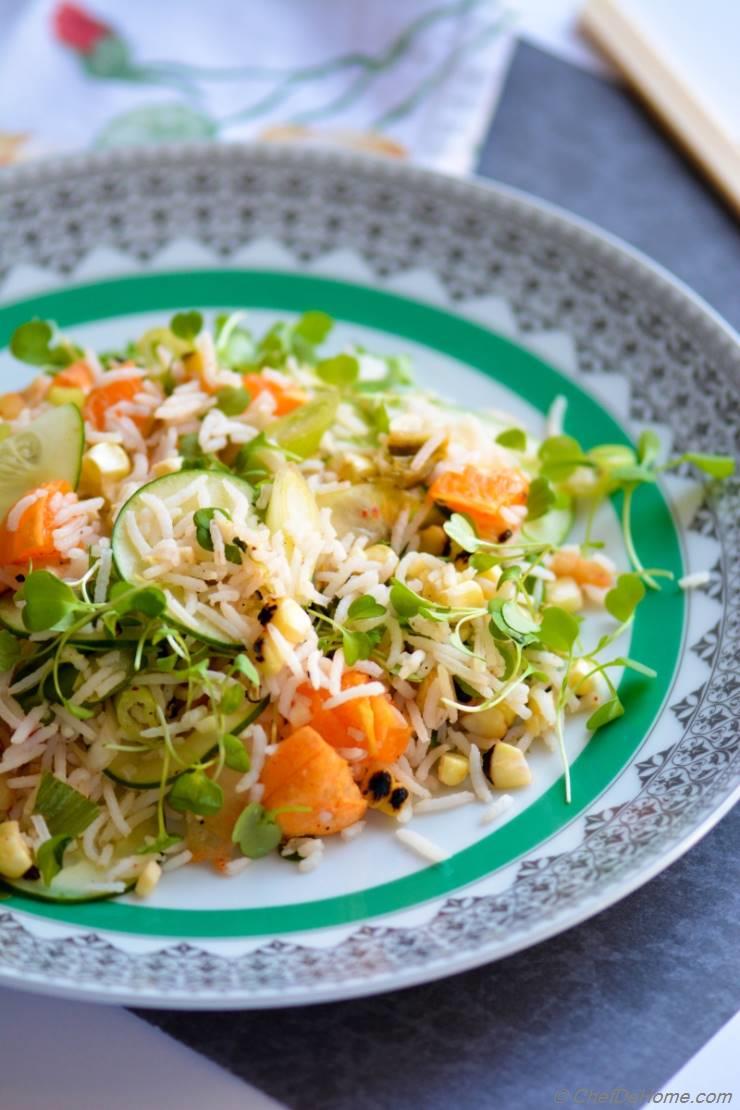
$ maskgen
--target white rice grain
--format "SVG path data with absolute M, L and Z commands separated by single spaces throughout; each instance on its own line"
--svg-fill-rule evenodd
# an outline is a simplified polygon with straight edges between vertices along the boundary
M 427 838 L 414 830 L 404 828 L 396 830 L 395 837 L 422 858 L 433 863 L 441 863 L 449 858 L 449 853 Z

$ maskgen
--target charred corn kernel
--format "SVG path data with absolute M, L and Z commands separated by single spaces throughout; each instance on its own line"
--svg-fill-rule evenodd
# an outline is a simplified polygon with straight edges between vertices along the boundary
M 154 477 L 159 477 L 179 471 L 182 466 L 182 458 L 176 456 L 169 458 L 160 460 L 151 467 L 151 472 Z
M 480 585 L 475 580 L 470 579 L 445 588 L 440 591 L 440 600 L 451 607 L 462 608 L 481 608 L 485 606 L 485 598 Z
M 255 659 L 258 670 L 263 678 L 269 678 L 279 673 L 284 664 L 282 656 L 271 637 L 266 633 L 255 642 L 254 649 Z
M 575 612 L 583 608 L 584 600 L 582 592 L 576 580 L 567 576 L 547 583 L 545 591 L 547 603 L 561 608 L 569 612 Z
M 452 787 L 460 785 L 466 778 L 469 772 L 469 765 L 467 757 L 457 752 L 447 752 L 440 759 L 437 765 L 437 777 L 444 785 Z
M 205 362 L 202 353 L 198 350 L 194 350 L 184 356 L 183 361 L 183 365 L 188 376 L 192 378 L 199 377 L 203 375 L 205 371 Z
M 303 608 L 294 600 L 290 598 L 284 598 L 279 603 L 272 619 L 272 623 L 288 642 L 295 645 L 305 642 L 312 628 L 311 620 Z
M 140 897 L 144 898 L 151 894 L 161 878 L 162 872 L 161 866 L 156 861 L 152 860 L 146 864 L 137 881 L 135 887 L 135 893 Z
M 347 453 L 338 463 L 336 469 L 338 477 L 342 480 L 360 481 L 365 480 L 373 475 L 376 470 L 375 462 L 366 456 L 354 453 Z
M 80 483 L 80 492 L 87 495 L 101 495 L 107 482 L 121 481 L 131 472 L 131 462 L 125 450 L 118 444 L 103 442 L 93 445 L 83 456 Z
M 16 392 L 7 393 L 0 396 L 0 417 L 7 420 L 12 420 L 16 418 L 24 408 L 26 403 L 22 395 Z
M 391 562 L 395 568 L 399 561 L 398 557 L 390 546 L 386 544 L 375 543 L 366 548 L 364 553 L 366 558 L 372 561 L 384 564 Z
M 31 852 L 22 835 L 17 821 L 6 821 L 0 824 L 0 875 L 13 879 L 20 878 L 33 865 L 33 858 Z
M 495 788 L 504 790 L 513 789 L 529 785 L 532 780 L 532 775 L 524 754 L 519 748 L 504 742 L 497 742 L 493 748 L 490 763 L 490 778 Z
M 386 769 L 379 769 L 372 774 L 364 787 L 363 792 L 367 798 L 369 806 L 382 812 L 389 816 L 396 817 L 405 809 L 409 801 L 409 791 Z
M 78 409 L 82 410 L 85 402 L 85 394 L 82 389 L 74 387 L 55 386 L 53 385 L 49 390 L 45 398 L 50 404 L 58 406 L 66 404 L 74 404 Z
M 507 716 L 501 706 L 494 706 L 479 713 L 464 714 L 461 719 L 464 729 L 474 735 L 490 740 L 500 740 L 506 733 L 508 726 Z
M 446 549 L 448 544 L 448 538 L 442 527 L 438 525 L 430 525 L 419 532 L 419 550 L 423 552 L 441 556 Z
M 13 803 L 14 799 L 14 795 L 5 778 L 0 777 L 0 814 L 6 813 Z

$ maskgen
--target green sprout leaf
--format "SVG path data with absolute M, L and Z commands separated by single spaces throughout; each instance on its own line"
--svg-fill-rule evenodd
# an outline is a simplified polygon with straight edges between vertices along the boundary
M 657 460 L 659 456 L 661 447 L 661 442 L 659 437 L 655 431 L 647 429 L 641 433 L 638 440 L 637 449 L 637 454 L 640 464 L 645 467 L 651 467 Z
M 235 417 L 241 415 L 249 405 L 251 400 L 251 395 L 244 387 L 227 387 L 218 391 L 216 398 L 216 407 L 228 417 Z
M 250 767 L 250 759 L 242 741 L 238 737 L 231 733 L 226 733 L 222 738 L 224 750 L 224 762 L 227 767 L 237 772 L 245 773 L 249 771 Z
M 735 472 L 735 460 L 729 456 L 716 455 L 692 452 L 688 452 L 673 460 L 667 465 L 670 469 L 685 462 L 689 463 L 701 471 L 716 479 L 724 479 L 729 477 Z
M 373 619 L 384 616 L 386 612 L 386 608 L 369 595 L 365 595 L 355 600 L 350 606 L 348 612 L 349 618 L 354 621 Z
M 314 346 L 320 345 L 326 338 L 332 329 L 334 324 L 333 318 L 321 311 L 310 311 L 302 315 L 294 327 L 294 334 L 298 336 Z
M 167 802 L 171 807 L 179 812 L 191 812 L 201 816 L 209 816 L 217 813 L 222 809 L 224 800 L 223 791 L 219 784 L 211 779 L 200 769 L 196 768 L 181 775 L 176 779 L 167 797 Z
M 256 668 L 247 655 L 243 653 L 239 653 L 234 659 L 232 663 L 232 671 L 243 675 L 252 684 L 256 686 L 260 685 L 260 677 Z
M 157 617 L 164 613 L 167 603 L 165 594 L 159 587 L 149 586 L 133 590 L 125 583 L 116 583 L 111 590 L 111 601 L 115 612 L 119 615 L 124 615 L 128 613 L 138 613 L 151 618 Z
M 45 570 L 38 570 L 30 573 L 15 597 L 26 602 L 21 613 L 24 625 L 29 631 L 35 632 L 62 628 L 67 623 L 80 603 L 72 589 L 50 572 Z
M 512 427 L 501 432 L 496 438 L 496 443 L 507 448 L 518 451 L 525 451 L 527 440 L 526 434 L 521 428 Z
M 605 596 L 605 606 L 607 611 L 619 621 L 624 622 L 630 619 L 636 608 L 645 596 L 645 587 L 639 575 L 634 573 L 627 573 L 619 576 L 616 584 Z
M 530 483 L 527 502 L 527 521 L 533 521 L 542 517 L 556 504 L 556 496 L 547 478 L 539 476 Z
M 4 672 L 11 671 L 20 658 L 20 645 L 16 637 L 7 628 L 0 631 L 0 671 Z
M 282 831 L 274 815 L 257 802 L 248 804 L 237 819 L 232 832 L 232 842 L 238 845 L 243 855 L 253 859 L 257 859 L 266 856 L 278 846 L 282 838 Z
M 356 357 L 346 354 L 342 354 L 319 362 L 316 368 L 316 373 L 319 378 L 326 383 L 340 388 L 351 386 L 357 381 L 360 371 L 359 361 Z
M 183 838 L 179 836 L 168 834 L 166 832 L 145 844 L 136 851 L 135 855 L 161 854 L 171 847 L 173 847 L 181 842 Z
M 587 729 L 593 732 L 616 720 L 624 714 L 624 708 L 616 693 L 613 697 L 601 705 L 589 718 L 586 723 Z
M 342 628 L 342 647 L 345 660 L 348 666 L 353 666 L 358 660 L 370 658 L 374 645 L 373 637 L 368 633 L 350 630 Z
M 19 326 L 12 335 L 9 348 L 14 357 L 21 361 L 34 366 L 52 367 L 60 369 L 68 365 L 78 357 L 78 350 L 70 344 L 62 343 L 52 346 L 54 330 L 51 324 L 41 319 L 35 319 Z
M 229 314 L 222 314 L 216 317 L 214 329 L 216 352 L 220 363 L 230 369 L 236 369 L 252 364 L 255 358 L 255 343 L 251 331 L 239 322 L 239 313 Z
M 227 510 L 220 507 L 207 507 L 195 511 L 193 515 L 194 524 L 196 529 L 196 540 L 200 547 L 209 552 L 214 552 L 214 547 L 210 529 L 210 523 L 216 514 L 220 514 L 229 520 L 233 519 Z M 242 563 L 242 552 L 246 550 L 246 545 L 238 537 L 235 541 L 224 544 L 224 550 L 227 560 L 237 565 Z
M 197 311 L 192 310 L 185 312 L 180 312 L 174 315 L 170 322 L 170 330 L 179 338 L 187 342 L 193 341 L 199 334 L 203 327 L 203 318 L 201 313 Z
M 465 551 L 472 553 L 476 551 L 480 543 L 474 527 L 468 518 L 460 514 L 454 513 L 443 527 L 448 537 Z
M 564 435 L 550 437 L 543 441 L 538 452 L 541 464 L 540 469 L 541 476 L 557 483 L 566 479 L 577 469 L 582 466 L 593 467 L 594 463 L 585 456 L 580 445 L 574 438 Z
M 571 653 L 579 632 L 579 622 L 572 614 L 559 607 L 551 606 L 544 610 L 539 631 L 539 641 L 545 646 L 558 653 L 567 655 Z
M 35 862 L 41 874 L 41 879 L 46 886 L 50 885 L 53 879 L 62 868 L 65 851 L 73 838 L 68 835 L 61 834 L 52 837 L 41 844 L 36 853 Z

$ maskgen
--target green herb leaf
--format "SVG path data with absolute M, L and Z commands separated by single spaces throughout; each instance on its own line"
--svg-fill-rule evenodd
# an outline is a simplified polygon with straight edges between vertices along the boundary
M 530 484 L 527 502 L 527 520 L 531 522 L 544 516 L 556 504 L 556 495 L 547 479 L 541 476 L 534 479 Z
M 491 616 L 490 630 L 496 640 L 509 639 L 523 646 L 536 641 L 538 637 L 539 627 L 526 610 L 515 601 L 505 601 L 500 598 L 493 598 L 488 605 L 488 610 Z
M 659 437 L 655 431 L 648 429 L 642 432 L 638 440 L 637 449 L 637 453 L 639 461 L 644 467 L 650 467 L 657 459 L 659 455 L 661 447 L 661 442 Z
M 166 610 L 167 602 L 165 594 L 159 587 L 149 586 L 138 589 L 132 590 L 127 583 L 116 583 L 111 592 L 111 600 L 113 604 L 114 611 L 120 615 L 136 612 L 151 618 L 159 616 Z
M 222 809 L 224 800 L 223 791 L 219 784 L 211 779 L 200 768 L 184 773 L 176 779 L 167 797 L 167 802 L 171 807 L 179 812 L 189 811 L 201 816 L 209 816 L 217 813 Z
M 405 584 L 394 578 L 391 582 L 390 599 L 393 608 L 402 620 L 407 620 L 411 617 L 419 615 L 427 619 L 441 621 L 446 620 L 446 615 L 450 612 L 449 608 L 441 606 L 429 601 L 412 590 Z
M 246 677 L 249 682 L 256 686 L 260 686 L 260 676 L 256 668 L 247 655 L 243 653 L 239 653 L 232 662 L 232 671 L 240 673 Z
M 525 432 L 521 428 L 512 427 L 501 432 L 496 438 L 496 443 L 507 448 L 518 451 L 524 451 L 526 448 L 527 437 Z
M 731 476 L 735 470 L 735 460 L 729 456 L 716 455 L 693 452 L 689 452 L 672 461 L 667 465 L 671 468 L 675 467 L 684 462 L 688 462 L 701 471 L 717 479 L 724 479 Z
M 324 341 L 332 329 L 334 324 L 333 318 L 321 311 L 310 311 L 302 315 L 294 327 L 294 333 L 314 346 L 319 345 Z
M 636 660 L 626 657 L 617 657 L 609 661 L 609 666 L 621 666 L 631 670 L 648 678 L 653 678 L 657 677 L 657 672 L 652 668 Z
M 35 862 L 41 874 L 41 879 L 46 886 L 50 885 L 53 879 L 62 868 L 65 851 L 73 838 L 68 835 L 61 834 L 52 837 L 40 845 L 36 853 Z
M 44 818 L 52 836 L 63 835 L 73 838 L 81 834 L 99 815 L 99 807 L 73 788 L 60 780 L 49 772 L 44 772 L 38 792 L 35 805 L 35 812 Z
M 15 597 L 26 602 L 22 611 L 22 619 L 25 627 L 32 632 L 44 631 L 51 629 L 61 629 L 71 616 L 80 603 L 71 588 L 50 572 L 45 570 L 38 570 L 30 573 Z
M 613 697 L 601 705 L 589 718 L 586 723 L 587 730 L 595 731 L 621 717 L 624 713 L 624 708 L 618 696 L 614 695 Z
M 631 464 L 618 467 L 614 469 L 610 472 L 609 476 L 612 481 L 621 485 L 631 484 L 635 485 L 655 482 L 656 478 L 654 471 L 642 465 Z
M 245 699 L 245 695 L 244 688 L 237 682 L 232 682 L 225 690 L 222 694 L 219 707 L 222 713 L 229 715 L 237 711 L 240 707 Z
M 209 507 L 196 510 L 193 515 L 196 532 L 196 542 L 206 551 L 213 552 L 214 547 L 210 529 L 210 523 L 215 515 L 219 513 L 229 520 L 233 519 L 227 510 L 220 507 Z M 227 559 L 231 562 L 240 565 L 242 561 L 242 553 L 247 547 L 238 537 L 234 542 L 225 543 L 224 550 Z
M 170 330 L 179 338 L 187 342 L 194 340 L 199 334 L 203 327 L 203 318 L 201 313 L 194 310 L 184 312 L 180 312 L 174 315 L 170 322 Z
M 359 377 L 360 368 L 357 358 L 347 354 L 341 354 L 322 361 L 316 366 L 316 375 L 328 384 L 339 387 L 345 387 L 353 385 Z
M 538 453 L 541 464 L 540 470 L 541 476 L 555 482 L 566 480 L 579 466 L 594 466 L 593 462 L 585 456 L 579 443 L 572 437 L 561 435 L 548 438 L 541 443 Z
M 232 842 L 238 844 L 243 855 L 253 859 L 264 857 L 274 850 L 282 839 L 282 831 L 273 814 L 258 803 L 250 803 L 237 818 L 232 833 Z
M 182 842 L 183 837 L 178 836 L 165 833 L 140 847 L 134 854 L 136 855 L 161 854 L 171 847 Z
M 4 672 L 11 671 L 20 658 L 20 645 L 16 637 L 7 628 L 0 630 L 0 671 Z
M 443 526 L 444 530 L 448 537 L 465 551 L 472 553 L 476 551 L 481 541 L 479 539 L 472 523 L 467 517 L 455 512 Z
M 386 608 L 369 595 L 365 595 L 355 600 L 350 606 L 348 612 L 348 617 L 352 620 L 367 620 L 382 617 L 386 612 Z
M 616 585 L 605 595 L 605 606 L 608 612 L 620 622 L 624 622 L 630 619 L 637 606 L 643 599 L 645 595 L 645 587 L 639 575 L 632 573 L 619 575 Z
M 68 365 L 78 357 L 77 349 L 70 344 L 62 343 L 55 346 L 50 345 L 55 331 L 49 323 L 40 319 L 35 319 L 19 326 L 11 336 L 10 349 L 14 357 L 25 363 L 36 366 L 53 367 L 60 369 Z
M 579 632 L 579 622 L 572 614 L 559 607 L 551 606 L 544 610 L 539 631 L 539 642 L 557 653 L 570 654 Z
M 357 631 L 351 631 L 347 629 L 342 629 L 342 647 L 345 660 L 348 666 L 353 666 L 358 660 L 369 658 L 373 648 L 373 641 L 369 634 Z
M 227 387 L 218 391 L 217 396 L 216 407 L 228 417 L 235 417 L 241 415 L 249 405 L 251 400 L 251 395 L 244 387 Z
M 475 552 L 471 557 L 470 562 L 470 566 L 480 573 L 490 570 L 497 563 L 497 556 L 486 552 Z
M 247 773 L 250 768 L 250 759 L 242 741 L 238 737 L 231 733 L 226 733 L 222 738 L 224 749 L 224 762 L 227 767 L 237 772 Z

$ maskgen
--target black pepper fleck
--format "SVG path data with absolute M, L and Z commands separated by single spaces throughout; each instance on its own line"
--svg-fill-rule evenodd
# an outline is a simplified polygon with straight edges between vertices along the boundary
M 268 625 L 274 616 L 277 610 L 277 603 L 266 603 L 260 610 L 258 614 L 258 621 L 264 628 Z
M 370 793 L 375 801 L 379 801 L 386 797 L 390 794 L 392 786 L 392 777 L 388 771 L 376 771 L 370 778 L 367 785 L 367 793 Z
M 498 537 L 498 542 L 502 544 L 506 542 L 512 537 L 513 533 L 511 529 L 505 529 Z
M 397 787 L 392 792 L 390 796 L 390 802 L 391 806 L 394 810 L 398 810 L 402 807 L 409 795 L 409 793 L 407 789 L 403 787 Z
M 264 637 L 259 637 L 254 643 L 253 647 L 255 660 L 259 663 L 264 662 Z
M 24 880 L 34 881 L 40 878 L 40 872 L 38 868 L 33 864 L 22 876 Z

